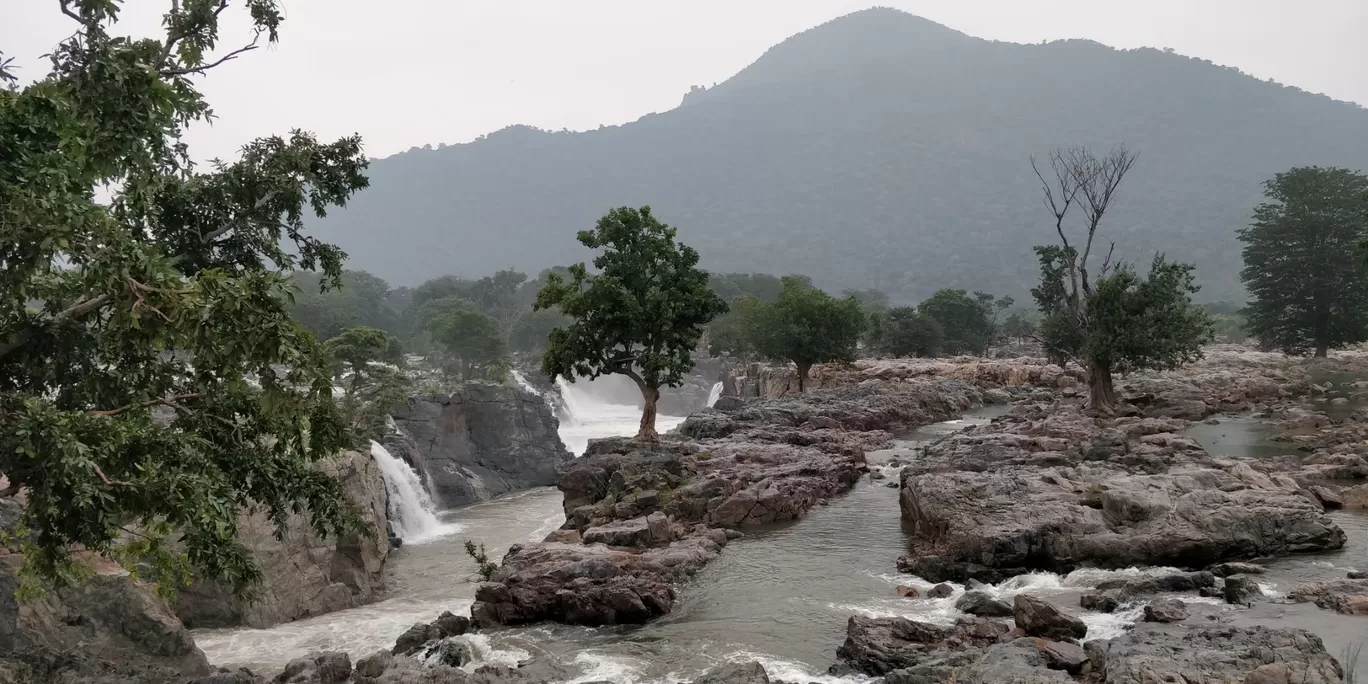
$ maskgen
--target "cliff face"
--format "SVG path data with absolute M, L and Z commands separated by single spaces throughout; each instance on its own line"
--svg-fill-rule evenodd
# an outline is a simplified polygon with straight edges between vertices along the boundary
M 191 628 L 207 627 L 246 626 L 260 628 L 357 606 L 376 600 L 384 590 L 383 569 L 390 548 L 386 535 L 386 489 L 380 470 L 368 452 L 353 451 L 321 463 L 319 467 L 340 480 L 347 497 L 356 504 L 361 515 L 375 533 L 369 536 L 320 539 L 311 529 L 306 516 L 291 515 L 284 539 L 275 539 L 275 527 L 262 512 L 244 515 L 240 521 L 241 538 L 263 570 L 264 578 L 254 602 L 246 605 L 232 597 L 230 587 L 199 580 L 177 593 L 176 614 Z
M 555 484 L 557 467 L 572 458 L 558 436 L 558 422 L 544 398 L 520 388 L 483 383 L 469 383 L 450 395 L 417 395 L 392 411 L 399 433 L 386 439 L 386 447 L 396 456 L 406 460 L 421 472 L 437 505 L 445 508 L 468 504 L 512 491 Z

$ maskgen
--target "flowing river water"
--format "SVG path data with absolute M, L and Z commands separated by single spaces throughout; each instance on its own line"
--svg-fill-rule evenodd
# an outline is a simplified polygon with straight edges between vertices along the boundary
M 863 682 L 867 677 L 825 675 L 843 638 L 849 615 L 894 616 L 948 624 L 958 616 L 953 604 L 963 587 L 946 599 L 905 599 L 893 591 L 901 583 L 927 590 L 931 585 L 894 568 L 908 541 L 898 513 L 897 467 L 888 461 L 914 459 L 918 448 L 942 435 L 1002 413 L 1004 406 L 973 410 L 962 419 L 926 426 L 902 436 L 892 449 L 869 454 L 873 475 L 797 522 L 746 530 L 746 536 L 729 544 L 721 557 L 680 588 L 680 598 L 670 616 L 640 627 L 584 628 L 554 625 L 509 629 L 462 637 L 479 659 L 471 667 L 490 663 L 511 664 L 535 656 L 557 659 L 576 673 L 565 682 L 607 681 L 636 684 L 685 681 L 723 660 L 760 660 L 773 678 L 803 682 Z M 430 622 L 441 611 L 468 612 L 475 586 L 474 565 L 461 548 L 465 539 L 482 541 L 496 559 L 512 544 L 539 540 L 563 522 L 560 492 L 546 487 L 439 514 L 446 535 L 396 550 L 389 562 L 389 599 L 372 605 L 266 629 L 201 630 L 194 637 L 215 665 L 249 667 L 264 674 L 278 671 L 288 660 L 316 650 L 346 650 L 356 658 L 392 645 L 397 636 L 415 622 Z M 1003 599 L 1027 590 L 1078 613 L 1089 625 L 1089 639 L 1115 637 L 1140 617 L 1143 602 L 1111 614 L 1081 612 L 1077 605 L 1078 594 L 1106 578 L 1166 573 L 1172 569 L 1148 568 L 1119 571 L 1080 570 L 1066 576 L 1044 573 L 1016 577 L 988 589 Z M 1257 603 L 1253 609 L 1237 609 L 1188 594 L 1182 599 L 1235 625 L 1299 626 L 1321 635 L 1332 655 L 1363 639 L 1368 629 L 1362 618 L 1337 615 L 1308 604 Z M 1368 514 L 1333 513 L 1350 538 L 1343 551 L 1271 561 L 1261 581 L 1270 592 L 1283 592 L 1306 581 L 1343 578 L 1346 568 L 1368 568 Z M 633 433 L 639 415 L 634 407 L 603 404 L 584 389 L 562 387 L 569 415 L 563 416 L 562 439 L 578 454 L 590 437 Z M 1196 426 L 1193 436 L 1217 453 L 1252 453 L 1272 448 L 1259 424 L 1232 419 L 1215 426 Z M 681 419 L 661 417 L 661 429 L 671 428 Z

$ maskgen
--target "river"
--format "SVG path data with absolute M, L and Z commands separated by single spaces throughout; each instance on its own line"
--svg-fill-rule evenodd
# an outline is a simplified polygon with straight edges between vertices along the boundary
M 952 603 L 965 590 L 958 585 L 947 599 L 903 599 L 893 590 L 902 583 L 929 590 L 930 584 L 895 571 L 895 561 L 908 544 L 898 508 L 897 467 L 884 465 L 891 460 L 912 458 L 924 444 L 944 434 L 1000 414 L 1005 407 L 989 407 L 968 413 L 964 419 L 927 426 L 901 436 L 893 448 L 868 454 L 872 471 L 886 479 L 865 478 L 850 491 L 795 522 L 746 530 L 746 536 L 731 543 L 721 557 L 680 588 L 680 599 L 671 615 L 641 627 L 585 628 L 554 625 L 511 629 L 464 637 L 484 663 L 512 664 L 532 656 L 551 657 L 578 669 L 571 682 L 608 681 L 637 684 L 684 681 L 722 660 L 756 659 L 764 663 L 772 678 L 808 682 L 863 682 L 868 677 L 824 675 L 843 639 L 849 615 L 893 616 L 948 623 L 957 616 Z M 433 620 L 440 611 L 468 612 L 475 586 L 474 565 L 461 548 L 465 538 L 484 542 L 494 558 L 514 543 L 539 540 L 563 521 L 560 492 L 546 487 L 440 514 L 440 521 L 449 535 L 398 549 L 389 560 L 389 599 L 376 604 L 262 630 L 202 630 L 194 635 L 215 665 L 246 666 L 263 673 L 278 671 L 288 660 L 314 650 L 347 650 L 355 658 L 389 646 L 408 625 Z M 1078 594 L 1106 578 L 1165 573 L 1169 568 L 1116 571 L 1082 570 L 1063 576 L 1047 573 L 1019 576 L 987 590 L 1004 599 L 1027 589 L 1078 614 L 1089 624 L 1089 639 L 1114 637 L 1140 617 L 1141 603 L 1111 614 L 1083 613 L 1077 607 Z M 1363 634 L 1363 619 L 1336 615 L 1311 606 L 1264 602 L 1249 611 L 1189 595 L 1181 597 L 1197 610 L 1218 613 L 1235 624 L 1294 625 L 1320 634 L 1336 656 Z M 1273 561 L 1262 580 L 1270 591 L 1283 591 L 1308 580 L 1342 578 L 1346 567 L 1368 567 L 1368 516 L 1336 512 L 1335 518 L 1351 537 L 1345 551 Z M 636 428 L 636 408 L 604 404 L 576 387 L 566 398 L 565 440 L 578 454 L 589 437 L 631 433 Z M 1245 441 L 1255 450 L 1269 446 L 1255 425 L 1226 420 L 1223 431 L 1194 434 L 1215 452 L 1237 453 L 1228 447 Z M 662 417 L 662 430 L 680 421 Z

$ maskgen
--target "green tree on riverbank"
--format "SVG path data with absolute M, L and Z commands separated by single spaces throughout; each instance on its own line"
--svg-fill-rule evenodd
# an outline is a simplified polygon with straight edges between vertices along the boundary
M 1256 208 L 1252 225 L 1239 231 L 1239 239 L 1244 243 L 1242 280 L 1252 296 L 1246 310 L 1248 332 L 1265 344 L 1293 355 L 1312 351 L 1315 357 L 1325 357 L 1329 349 L 1368 340 L 1368 276 L 1355 249 L 1368 235 L 1368 176 L 1345 169 L 1304 167 L 1278 174 L 1264 185 L 1267 201 Z
M 102 0 L 71 0 L 61 4 L 76 33 L 54 49 L 50 75 L 23 87 L 0 65 L 0 141 L 0 473 L 8 483 L 1 496 L 25 492 L 28 536 L 18 540 L 28 570 L 59 583 L 82 571 L 71 550 L 80 547 L 130 564 L 152 561 L 157 578 L 183 579 L 190 567 L 245 594 L 262 573 L 238 538 L 238 513 L 243 504 L 259 506 L 280 522 L 296 511 L 308 511 L 315 531 L 331 534 L 360 529 L 336 482 L 311 466 L 347 445 L 350 437 L 332 399 L 332 369 L 320 343 L 291 318 L 286 301 L 287 272 L 319 270 L 328 288 L 340 283 L 343 252 L 304 231 L 305 214 L 320 216 L 366 186 L 366 161 L 356 136 L 322 144 L 304 131 L 248 143 L 237 161 L 196 173 L 181 139 L 184 127 L 210 114 L 195 81 L 230 57 L 277 38 L 282 13 L 274 0 L 251 1 L 252 44 L 236 51 L 223 47 L 217 2 L 190 0 L 172 4 L 160 38 L 132 39 L 111 34 L 118 4 Z M 115 188 L 110 204 L 95 200 L 98 186 Z M 177 551 L 168 546 L 173 532 L 181 537 Z
M 553 380 L 558 376 L 572 382 L 578 377 L 596 378 L 605 374 L 621 374 L 633 380 L 642 393 L 644 407 L 637 440 L 658 441 L 655 422 L 661 386 L 678 386 L 693 366 L 692 355 L 710 321 L 728 310 L 727 304 L 708 287 L 708 273 L 698 268 L 698 253 L 692 248 L 675 241 L 676 230 L 660 222 L 647 207 L 614 209 L 598 221 L 594 230 L 578 232 L 578 241 L 588 248 L 604 250 L 592 261 L 598 272 L 591 275 L 583 262 L 569 267 L 570 282 L 551 272 L 536 299 L 536 310 L 557 307 L 572 322 L 551 331 L 548 348 L 543 356 L 543 372 Z
M 785 277 L 783 289 L 775 302 L 752 301 L 740 309 L 745 313 L 741 333 L 745 347 L 762 357 L 782 361 L 791 361 L 796 364 L 800 391 L 805 390 L 810 369 L 815 364 L 836 361 L 850 362 L 854 360 L 857 346 L 866 323 L 860 302 L 853 297 L 838 299 L 798 278 Z
M 1032 160 L 1060 244 L 1035 247 L 1042 271 L 1042 282 L 1032 292 L 1043 315 L 1039 333 L 1046 350 L 1060 363 L 1072 358 L 1085 366 L 1089 375 L 1089 408 L 1102 416 L 1114 415 L 1117 401 L 1111 378 L 1114 371 L 1150 368 L 1172 368 L 1201 357 L 1201 346 L 1213 338 L 1211 318 L 1191 301 L 1196 288 L 1190 265 L 1165 261 L 1164 256 L 1156 254 L 1147 277 L 1142 277 L 1128 264 L 1114 262 L 1111 244 L 1096 271 L 1092 271 L 1098 228 L 1137 157 L 1121 146 L 1100 157 L 1085 147 L 1052 151 L 1047 174 Z M 1077 245 L 1069 240 L 1066 221 L 1075 207 L 1081 215 L 1085 237 Z

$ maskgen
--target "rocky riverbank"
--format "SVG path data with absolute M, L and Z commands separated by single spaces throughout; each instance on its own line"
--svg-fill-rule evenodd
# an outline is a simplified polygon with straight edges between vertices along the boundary
M 519 624 L 546 620 L 589 625 L 641 622 L 670 612 L 676 597 L 674 585 L 698 571 L 720 553 L 723 546 L 745 526 L 796 519 L 853 485 L 865 471 L 864 451 L 888 445 L 893 430 L 951 418 L 982 401 L 980 390 L 962 381 L 935 381 L 846 388 L 756 403 L 720 402 L 719 409 L 696 412 L 680 428 L 681 437 L 646 445 L 622 439 L 595 441 L 584 456 L 562 471 L 557 484 L 564 494 L 566 524 L 542 543 L 513 546 L 490 582 L 478 588 L 472 615 L 478 625 Z

